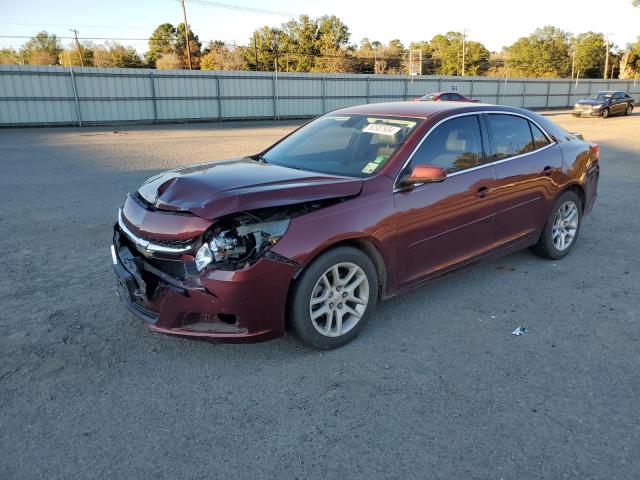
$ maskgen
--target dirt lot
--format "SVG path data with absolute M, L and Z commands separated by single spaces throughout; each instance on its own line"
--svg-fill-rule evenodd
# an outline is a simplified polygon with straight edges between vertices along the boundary
M 601 144 L 601 195 L 572 254 L 560 262 L 544 261 L 525 251 L 475 268 L 384 303 L 361 338 L 340 350 L 322 353 L 305 348 L 290 337 L 255 345 L 209 344 L 153 334 L 123 309 L 115 295 L 108 245 L 116 211 L 126 195 L 150 175 L 168 167 L 254 152 L 290 130 L 297 122 L 236 123 L 177 126 L 0 130 L 0 352 L 0 478 L 315 478 L 637 479 L 640 475 L 640 307 L 640 217 L 637 206 L 640 189 L 640 115 L 607 119 L 577 119 L 554 113 L 552 120 Z M 523 320 L 531 332 L 522 338 L 510 333 Z

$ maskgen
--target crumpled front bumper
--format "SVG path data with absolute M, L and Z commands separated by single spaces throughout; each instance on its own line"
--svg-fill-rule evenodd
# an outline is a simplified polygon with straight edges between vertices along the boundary
M 239 270 L 231 271 L 208 269 L 199 274 L 187 274 L 185 278 L 179 279 L 164 272 L 136 251 L 120 233 L 116 225 L 112 250 L 112 260 L 118 283 L 117 293 L 129 310 L 155 331 L 189 337 L 212 338 L 241 341 L 259 341 L 282 335 L 285 330 L 285 313 L 288 289 L 298 265 L 286 259 L 275 255 L 271 258 L 263 257 L 254 264 Z

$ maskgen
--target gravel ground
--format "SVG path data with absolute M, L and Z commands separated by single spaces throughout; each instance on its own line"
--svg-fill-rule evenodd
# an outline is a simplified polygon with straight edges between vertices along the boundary
M 560 262 L 543 261 L 526 251 L 484 264 L 384 303 L 363 334 L 354 342 L 331 353 L 312 351 L 288 336 L 268 343 L 236 345 L 197 342 L 151 333 L 118 303 L 108 246 L 117 207 L 146 177 L 168 167 L 255 152 L 292 129 L 298 122 L 254 122 L 147 127 L 0 129 L 0 294 L 0 478 L 249 478 L 636 479 L 640 477 L 640 359 L 639 328 L 640 272 L 638 194 L 640 190 L 640 116 L 580 120 L 557 112 L 551 119 L 601 144 L 600 198 L 572 254 Z M 510 333 L 523 320 L 531 332 L 520 338 Z

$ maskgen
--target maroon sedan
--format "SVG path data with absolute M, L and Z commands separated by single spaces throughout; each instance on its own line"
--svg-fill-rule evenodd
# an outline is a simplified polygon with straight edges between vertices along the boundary
M 435 92 L 422 96 L 415 100 L 420 101 L 447 101 L 468 102 L 472 102 L 476 103 L 480 100 L 470 98 L 460 94 L 456 92 Z
M 425 102 L 402 102 L 348 107 L 312 120 L 267 149 L 251 157 L 202 164 L 162 173 L 146 181 L 138 191 L 128 195 L 116 223 L 111 254 L 118 281 L 118 292 L 127 307 L 156 331 L 186 336 L 238 340 L 271 338 L 291 329 L 306 343 L 318 348 L 333 348 L 350 341 L 365 327 L 379 301 L 472 262 L 529 247 L 538 255 L 557 260 L 568 254 L 577 241 L 583 215 L 589 213 L 596 198 L 599 173 L 597 145 L 586 142 L 531 111 L 499 106 Z

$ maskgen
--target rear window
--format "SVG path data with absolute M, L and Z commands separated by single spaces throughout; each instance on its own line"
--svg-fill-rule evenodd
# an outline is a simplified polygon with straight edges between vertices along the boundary
M 529 152 L 533 150 L 533 141 L 529 125 L 529 121 L 522 117 L 512 115 L 494 114 L 488 114 L 487 118 L 493 142 L 493 152 L 495 160 L 503 159 Z
M 534 149 L 538 149 L 550 144 L 549 140 L 546 136 L 536 125 L 531 122 L 529 122 L 531 130 L 533 137 Z

